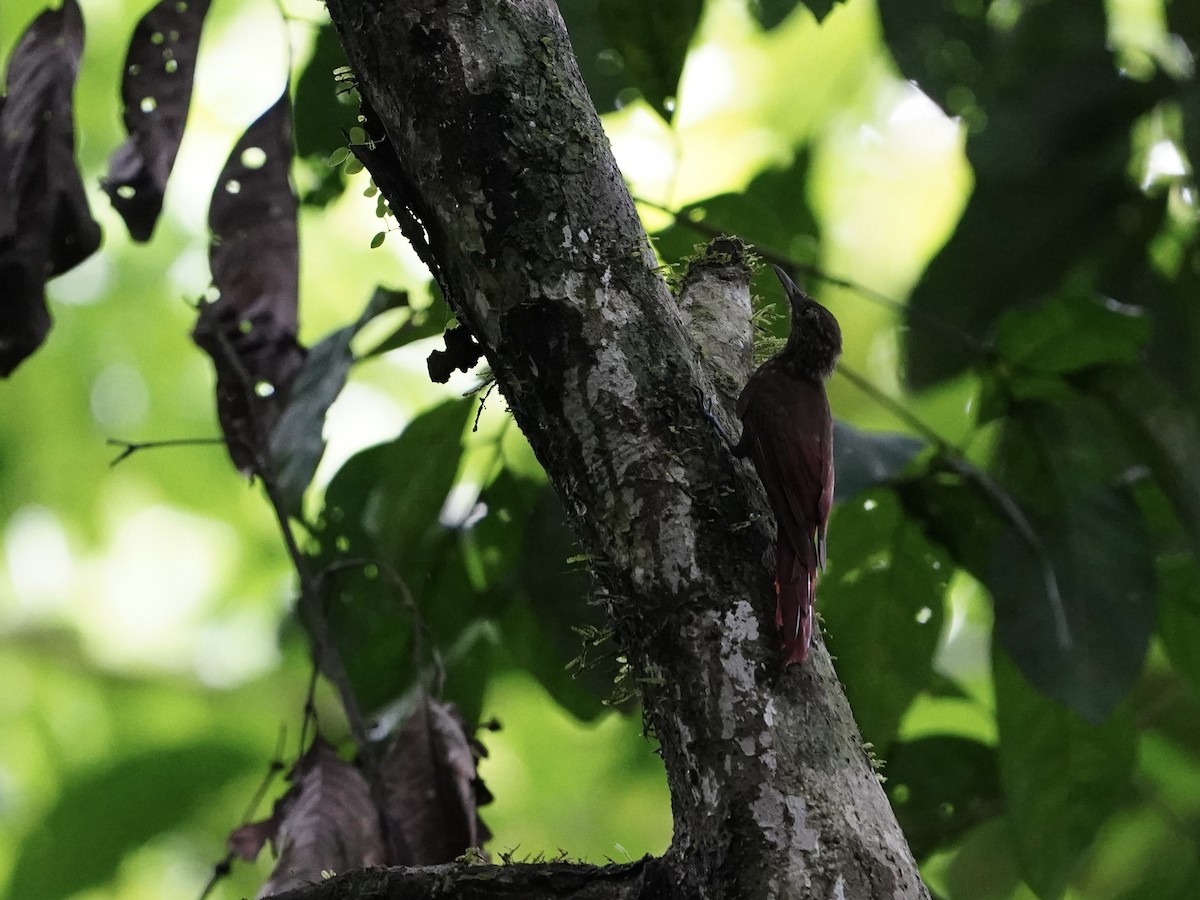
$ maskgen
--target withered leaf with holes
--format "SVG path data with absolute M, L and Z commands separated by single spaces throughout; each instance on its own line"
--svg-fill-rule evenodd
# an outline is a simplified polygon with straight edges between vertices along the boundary
M 387 794 L 387 816 L 389 828 L 400 832 L 414 858 L 392 862 L 405 865 L 428 865 L 451 862 L 471 847 L 479 847 L 492 835 L 478 817 L 477 806 L 491 801 L 491 796 L 477 775 L 476 764 L 483 752 L 481 746 L 470 738 L 456 708 L 421 695 L 414 710 L 389 745 L 382 767 Z
M 121 91 L 124 108 L 124 124 L 129 136 L 110 156 L 108 176 L 100 183 L 136 241 L 149 240 L 160 213 L 166 184 L 181 142 L 188 113 L 201 28 L 211 0 L 161 0 L 137 24 L 127 52 Z
M 270 819 L 240 827 L 229 836 L 228 847 L 248 862 L 256 858 L 265 842 L 270 840 L 278 858 L 270 877 L 257 894 L 260 898 L 322 880 L 322 871 L 342 872 L 383 864 L 385 860 L 378 813 L 371 800 L 369 786 L 358 770 L 341 759 L 334 748 L 319 736 L 288 776 L 294 786 L 277 802 Z
M 306 356 L 296 339 L 298 324 L 298 287 L 297 202 L 287 175 L 292 152 L 290 106 L 286 89 L 277 102 L 249 128 L 235 146 L 220 175 L 210 205 L 209 224 L 212 235 L 209 261 L 218 298 L 202 306 L 192 335 L 195 342 L 212 356 L 216 368 L 218 414 L 230 458 L 243 473 L 252 474 L 267 460 L 267 440 L 285 405 L 290 387 Z
M 41 13 L 23 34 L 11 56 L 7 73 L 7 96 L 0 108 L 0 376 L 6 377 L 43 342 L 52 322 L 43 297 L 46 280 L 79 264 L 99 247 L 101 236 L 98 224 L 92 219 L 75 158 L 72 92 L 84 43 L 84 23 L 76 0 L 64 0 L 62 8 Z

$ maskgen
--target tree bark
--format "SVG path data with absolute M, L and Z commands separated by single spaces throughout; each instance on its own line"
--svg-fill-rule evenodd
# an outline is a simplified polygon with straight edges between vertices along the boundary
M 928 896 L 860 737 L 827 654 L 819 643 L 807 665 L 781 670 L 770 569 L 771 530 L 763 491 L 750 468 L 733 459 L 700 413 L 693 387 L 727 403 L 747 374 L 748 276 L 738 253 L 707 259 L 678 301 L 664 282 L 577 68 L 563 24 L 553 0 L 327 0 L 366 105 L 375 146 L 363 159 L 458 316 L 480 342 L 508 404 L 562 498 L 586 553 L 615 632 L 641 684 L 647 723 L 661 744 L 671 792 L 675 833 L 668 855 L 653 863 L 654 878 L 613 877 L 653 885 L 619 893 L 598 893 L 579 893 L 578 871 L 539 878 L 537 896 L 623 896 L 711 898 L 915 898 Z M 419 879 L 421 873 L 396 870 L 386 875 L 388 885 Z M 497 879 L 472 881 L 482 897 Z

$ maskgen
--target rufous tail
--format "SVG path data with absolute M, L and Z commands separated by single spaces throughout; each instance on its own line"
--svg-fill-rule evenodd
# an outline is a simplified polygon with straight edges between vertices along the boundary
M 815 551 L 810 551 L 811 560 L 799 558 L 785 536 L 777 541 L 776 578 L 777 600 L 776 624 L 780 629 L 783 648 L 786 654 L 785 665 L 805 663 L 811 644 L 814 625 L 815 578 L 816 565 Z

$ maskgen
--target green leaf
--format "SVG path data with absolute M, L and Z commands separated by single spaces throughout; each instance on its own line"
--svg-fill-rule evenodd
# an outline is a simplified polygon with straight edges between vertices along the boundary
M 951 113 L 962 117 L 971 131 L 967 149 L 977 185 L 954 235 L 931 264 L 909 301 L 906 375 L 915 387 L 927 386 L 982 361 L 997 318 L 1006 311 L 1029 306 L 1059 292 L 1070 278 L 1073 293 L 1097 293 L 1127 302 L 1128 271 L 1144 266 L 1147 242 L 1159 231 L 1164 204 L 1144 196 L 1129 177 L 1131 125 L 1165 96 L 1165 79 L 1145 84 L 1121 75 L 1107 46 L 1105 9 L 1095 4 L 1031 4 L 1014 6 L 1018 20 L 1008 28 L 989 21 L 983 4 L 880 4 L 886 40 L 904 74 Z M 945 341 L 945 325 L 963 333 L 962 341 Z M 943 324 L 937 330 L 924 326 L 929 319 Z
M 916 525 L 903 516 L 894 493 L 877 488 L 852 502 L 836 506 L 830 523 L 829 568 L 818 585 L 818 605 L 832 656 L 864 738 L 878 747 L 887 747 L 894 737 L 904 711 L 933 678 L 932 659 L 942 629 L 945 589 L 952 566 L 944 550 L 929 543 Z
M 363 353 L 362 358 L 368 358 L 378 356 L 425 338 L 441 335 L 446 329 L 446 324 L 452 316 L 444 301 L 437 297 L 432 305 L 423 309 L 414 311 L 397 327 L 377 344 Z
M 896 478 L 927 445 L 922 440 L 894 432 L 868 432 L 841 421 L 834 421 L 835 499 L 840 502 L 854 497 L 863 491 Z
M 1193 558 L 1180 555 L 1172 555 L 1159 558 L 1158 571 L 1160 586 L 1158 610 L 1158 633 L 1174 667 L 1188 680 L 1194 691 L 1200 694 L 1200 567 Z
M 113 879 L 123 858 L 161 834 L 179 830 L 232 781 L 260 769 L 262 764 L 240 749 L 213 743 L 176 748 L 162 748 L 71 775 L 60 787 L 59 799 L 43 816 L 39 826 L 19 845 L 8 887 L 8 897 L 47 898 L 66 897 Z M 64 849 L 73 848 L 70 865 L 63 864 Z
M 590 719 L 600 714 L 603 708 L 601 702 L 612 694 L 616 660 L 602 661 L 575 674 L 566 669 L 583 652 L 584 642 L 577 629 L 604 627 L 605 621 L 599 608 L 590 602 L 592 580 L 585 564 L 569 561 L 580 553 L 577 541 L 567 525 L 566 515 L 557 496 L 549 486 L 545 486 L 534 503 L 525 526 L 516 583 L 529 607 L 516 610 L 510 626 L 537 627 L 514 640 L 513 657 L 534 675 L 559 703 L 579 718 Z M 517 641 L 534 652 L 527 655 L 514 648 Z
M 559 7 L 568 28 L 579 67 L 594 103 L 601 113 L 610 111 L 627 102 L 631 93 L 639 94 L 669 122 L 673 111 L 667 101 L 675 96 L 687 51 L 703 10 L 703 0 L 675 0 L 669 3 L 645 3 L 638 0 L 561 0 Z
M 287 513 L 297 517 L 301 516 L 303 495 L 311 481 L 325 448 L 323 430 L 326 413 L 343 388 L 354 357 L 349 346 L 354 336 L 367 322 L 406 299 L 406 294 L 377 289 L 356 323 L 333 332 L 311 349 L 289 393 L 287 406 L 270 436 L 269 449 L 275 472 L 275 484 Z
M 363 560 L 388 567 L 403 579 L 407 594 L 395 584 L 389 571 L 354 568 L 326 578 L 328 618 L 360 700 L 368 710 L 389 702 L 411 687 L 419 667 L 428 663 L 430 650 L 449 648 L 474 620 L 477 596 L 466 570 L 456 533 L 439 522 L 439 515 L 456 477 L 462 454 L 462 436 L 473 407 L 469 401 L 449 401 L 415 418 L 396 440 L 357 453 L 337 473 L 326 490 L 325 507 L 317 534 L 320 548 L 317 564 L 321 570 L 339 560 Z M 410 598 L 438 647 L 424 645 L 425 659 L 414 658 L 413 609 L 407 605 Z
M 1120 710 L 1101 726 L 1091 724 L 1031 689 L 1007 655 L 997 650 L 993 662 L 996 695 L 1000 774 L 1025 879 L 1042 900 L 1055 900 L 1062 895 L 1106 819 L 1128 799 L 1136 755 L 1136 731 L 1129 710 Z
M 969 829 L 1004 812 L 996 749 L 966 738 L 950 735 L 936 735 L 896 744 L 887 753 L 885 789 L 914 857 L 921 861 L 940 848 L 953 842 Z
M 1154 620 L 1153 598 L 1156 593 L 1152 540 L 1140 511 L 1120 482 L 1130 463 L 1114 425 L 1095 401 L 1068 393 L 1070 401 L 1053 405 L 1029 402 L 1014 407 L 998 448 L 996 480 L 960 464 L 934 470 L 924 480 L 907 482 L 898 489 L 907 510 L 990 590 L 995 606 L 996 636 L 1036 687 L 1093 721 L 1103 720 L 1139 675 Z
M 345 150 L 345 140 L 338 123 L 351 119 L 351 107 L 339 102 L 337 92 L 339 88 L 334 76 L 334 70 L 346 64 L 346 58 L 332 24 L 325 23 L 317 31 L 312 55 L 296 82 L 294 98 L 294 132 L 297 154 L 303 157 L 328 157 L 339 149 Z M 331 160 L 331 165 L 339 165 L 347 156 L 343 156 L 336 163 Z
M 1033 310 L 1008 312 L 998 320 L 997 349 L 1009 361 L 1041 372 L 1066 373 L 1105 363 L 1137 363 L 1150 333 L 1150 322 L 1141 309 L 1089 296 L 1067 294 L 1049 300 Z
M 349 148 L 342 146 L 332 151 L 328 158 L 328 165 L 332 168 L 340 167 L 349 157 L 350 153 Z
M 374 235 L 370 243 L 370 249 L 378 249 L 384 242 L 386 238 L 386 231 L 381 231 Z
M 1092 373 L 1079 381 L 1080 385 L 1103 399 L 1114 421 L 1137 454 L 1137 462 L 1148 467 L 1170 502 L 1189 539 L 1193 555 L 1200 562 L 1200 469 L 1195 462 L 1196 447 L 1200 447 L 1200 403 L 1139 368 L 1111 368 Z
M 816 264 L 819 259 L 819 226 L 807 200 L 807 184 L 810 166 L 809 154 L 800 150 L 788 167 L 760 172 L 744 191 L 719 195 L 690 205 L 681 210 L 676 223 L 655 235 L 654 242 L 658 253 L 666 262 L 675 263 L 692 255 L 696 244 L 707 239 L 712 230 L 736 235 L 758 248 L 803 264 Z M 787 311 L 786 299 L 774 276 L 766 280 L 768 293 L 775 301 L 780 314 Z M 787 318 L 783 316 L 781 326 L 786 328 Z M 702 228 L 693 227 L 689 222 L 700 224 Z

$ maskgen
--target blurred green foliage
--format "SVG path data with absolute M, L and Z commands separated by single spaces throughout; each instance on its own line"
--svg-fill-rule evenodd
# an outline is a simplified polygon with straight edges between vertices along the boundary
M 661 5 L 575 0 L 562 4 L 584 73 L 663 262 L 674 266 L 713 233 L 736 232 L 767 257 L 795 261 L 844 325 L 845 366 L 831 386 L 845 476 L 830 527 L 830 566 L 820 590 L 824 630 L 864 734 L 882 763 L 888 793 L 931 887 L 940 898 L 1186 898 L 1200 891 L 1200 614 L 1200 293 L 1193 162 L 1200 153 L 1200 92 L 1190 66 L 1200 41 L 1196 3 L 1132 2 L 795 3 L 727 0 Z M 622 660 L 601 642 L 576 678 L 567 667 L 602 623 L 553 492 L 496 396 L 480 403 L 473 375 L 431 386 L 423 362 L 448 316 L 412 252 L 395 240 L 371 250 L 375 201 L 365 176 L 325 165 L 354 115 L 331 70 L 343 62 L 320 3 L 290 1 L 286 27 L 272 1 L 216 5 L 206 26 L 191 117 L 154 243 L 134 248 L 94 182 L 120 138 L 117 77 L 141 2 L 82 2 L 89 36 L 76 97 L 80 157 L 106 237 L 104 252 L 49 286 L 56 325 L 46 345 L 0 388 L 0 519 L 4 548 L 0 593 L 0 883 L 11 897 L 197 896 L 276 752 L 293 760 L 310 663 L 291 613 L 293 579 L 267 506 L 214 446 L 141 451 L 112 470 L 104 440 L 215 436 L 211 371 L 187 337 L 207 277 L 203 210 L 221 161 L 291 68 L 296 100 L 304 342 L 321 345 L 295 429 L 300 448 L 288 500 L 313 524 L 304 546 L 331 584 L 329 614 L 363 704 L 386 723 L 399 715 L 415 682 L 438 683 L 472 720 L 500 720 L 481 772 L 498 800 L 483 810 L 500 852 L 622 859 L 666 848 L 671 822 L 662 770 L 636 716 L 607 707 Z M 5 53 L 40 5 L 23 0 L 0 6 L 0 53 Z M 410 295 L 356 333 L 355 318 L 380 284 Z M 236 867 L 216 896 L 252 894 L 266 864 Z M 320 691 L 319 718 L 334 739 L 346 733 L 330 693 Z M 361 354 L 322 428 L 325 407 L 362 342 L 388 351 Z M 783 309 L 777 285 L 764 278 L 760 303 Z M 324 436 L 327 445 L 312 488 L 302 490 Z

